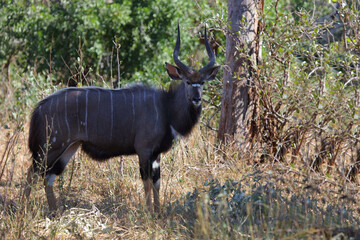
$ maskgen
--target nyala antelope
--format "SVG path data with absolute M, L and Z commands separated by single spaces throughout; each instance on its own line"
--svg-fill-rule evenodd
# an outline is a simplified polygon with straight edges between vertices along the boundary
M 25 200 L 29 197 L 32 185 L 37 181 L 38 176 L 43 176 L 46 195 L 50 211 L 55 212 L 57 208 L 56 198 L 53 189 L 53 184 L 56 177 L 61 174 L 69 161 L 79 147 L 92 158 L 98 161 L 103 161 L 116 156 L 137 154 L 139 158 L 140 173 L 144 186 L 146 202 L 148 209 L 152 209 L 152 202 L 151 191 L 153 191 L 154 207 L 155 212 L 160 212 L 159 190 L 160 186 L 160 154 L 169 150 L 177 136 L 185 136 L 189 134 L 199 119 L 202 107 L 201 100 L 204 82 L 215 78 L 220 66 L 215 66 L 215 57 L 210 47 L 205 33 L 205 45 L 210 61 L 206 66 L 199 70 L 195 70 L 182 63 L 178 58 L 180 46 L 180 31 L 178 26 L 177 40 L 174 48 L 173 57 L 176 67 L 165 62 L 168 75 L 175 80 L 181 80 L 180 84 L 168 91 L 159 90 L 144 86 L 137 86 L 120 89 L 107 89 L 96 87 L 72 87 L 60 90 L 40 101 L 32 114 L 29 133 L 29 148 L 32 154 L 33 162 L 28 171 L 27 184 L 24 192 Z

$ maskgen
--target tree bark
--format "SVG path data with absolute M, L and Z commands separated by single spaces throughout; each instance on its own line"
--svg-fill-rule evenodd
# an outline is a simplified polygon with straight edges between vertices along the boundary
M 228 0 L 228 14 L 229 28 L 226 35 L 226 66 L 224 67 L 223 86 L 223 95 L 218 137 L 222 142 L 235 144 L 236 149 L 241 150 L 248 147 L 251 142 L 257 135 L 257 126 L 256 122 L 258 101 L 256 91 L 256 82 L 258 78 L 257 66 L 261 63 L 261 44 L 259 36 L 260 31 L 259 20 L 259 15 L 263 10 L 264 0 Z

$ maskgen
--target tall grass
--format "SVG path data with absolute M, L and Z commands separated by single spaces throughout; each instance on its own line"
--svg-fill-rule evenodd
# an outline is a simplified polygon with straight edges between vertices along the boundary
M 27 146 L 28 122 L 32 107 L 43 97 L 56 89 L 50 86 L 45 78 L 30 76 L 18 77 L 17 81 L 8 81 L 6 90 L 2 89 L 1 105 L 2 113 L 0 136 L 1 175 L 0 190 L 1 198 L 0 239 L 197 239 L 290 239 L 305 238 L 318 239 L 337 234 L 340 229 L 353 230 L 352 226 L 359 225 L 359 214 L 356 203 L 358 189 L 356 185 L 345 185 L 335 178 L 327 178 L 303 168 L 301 164 L 274 161 L 270 164 L 253 165 L 253 159 L 238 154 L 226 146 L 220 147 L 216 141 L 216 133 L 202 124 L 198 125 L 189 138 L 181 139 L 161 159 L 161 212 L 160 217 L 146 211 L 142 182 L 140 178 L 137 156 L 117 158 L 101 163 L 92 160 L 85 154 L 79 151 L 62 176 L 56 179 L 55 189 L 59 202 L 60 210 L 54 218 L 48 218 L 48 209 L 42 180 L 35 185 L 30 198 L 30 207 L 26 212 L 20 197 L 25 183 L 25 173 L 31 162 Z

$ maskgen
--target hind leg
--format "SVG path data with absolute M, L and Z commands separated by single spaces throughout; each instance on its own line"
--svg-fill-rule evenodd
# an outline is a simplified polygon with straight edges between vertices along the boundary
M 38 174 L 35 173 L 34 169 L 34 165 L 32 164 L 29 168 L 27 173 L 27 177 L 26 186 L 25 186 L 22 198 L 22 202 L 24 203 L 25 207 L 25 212 L 28 206 L 30 193 L 31 193 L 32 186 L 38 181 Z
M 34 154 L 33 157 L 33 161 L 32 165 L 28 168 L 26 185 L 25 186 L 23 194 L 22 199 L 23 202 L 28 200 L 33 186 L 38 182 L 39 176 L 43 176 L 45 173 L 47 167 L 46 167 L 48 159 L 55 159 L 60 155 L 63 150 L 59 149 L 55 150 L 50 150 L 47 156 L 45 156 L 44 152 L 38 154 L 38 155 Z
M 81 144 L 76 142 L 68 146 L 65 151 L 61 154 L 50 168 L 49 172 L 46 175 L 44 181 L 45 191 L 49 207 L 50 212 L 55 212 L 57 209 L 57 203 L 55 194 L 53 188 L 53 184 L 56 177 L 56 176 L 61 174 L 65 168 L 67 164 L 75 153 L 80 145 Z
M 57 204 L 56 197 L 53 190 L 53 183 L 55 179 L 56 175 L 56 174 L 51 173 L 46 175 L 44 180 L 45 190 L 46 195 L 49 207 L 50 212 L 55 212 L 57 209 Z

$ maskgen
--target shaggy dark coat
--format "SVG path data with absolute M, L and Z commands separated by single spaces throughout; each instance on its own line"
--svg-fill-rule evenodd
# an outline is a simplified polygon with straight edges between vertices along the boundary
M 68 147 L 76 142 L 81 144 L 83 151 L 96 160 L 102 161 L 120 155 L 139 154 L 137 155 L 150 154 L 152 162 L 161 153 L 165 152 L 172 146 L 176 133 L 185 136 L 189 134 L 199 118 L 201 111 L 201 107 L 195 107 L 186 100 L 184 82 L 168 90 L 164 91 L 142 86 L 114 90 L 95 87 L 71 88 L 60 90 L 41 101 L 35 109 L 31 118 L 29 140 L 29 147 L 33 157 L 36 171 L 41 171 L 46 174 L 51 173 L 58 175 L 62 173 L 67 163 L 61 160 L 61 156 Z M 140 166 L 151 165 L 151 163 L 140 163 Z M 151 169 L 143 169 L 145 175 Z

